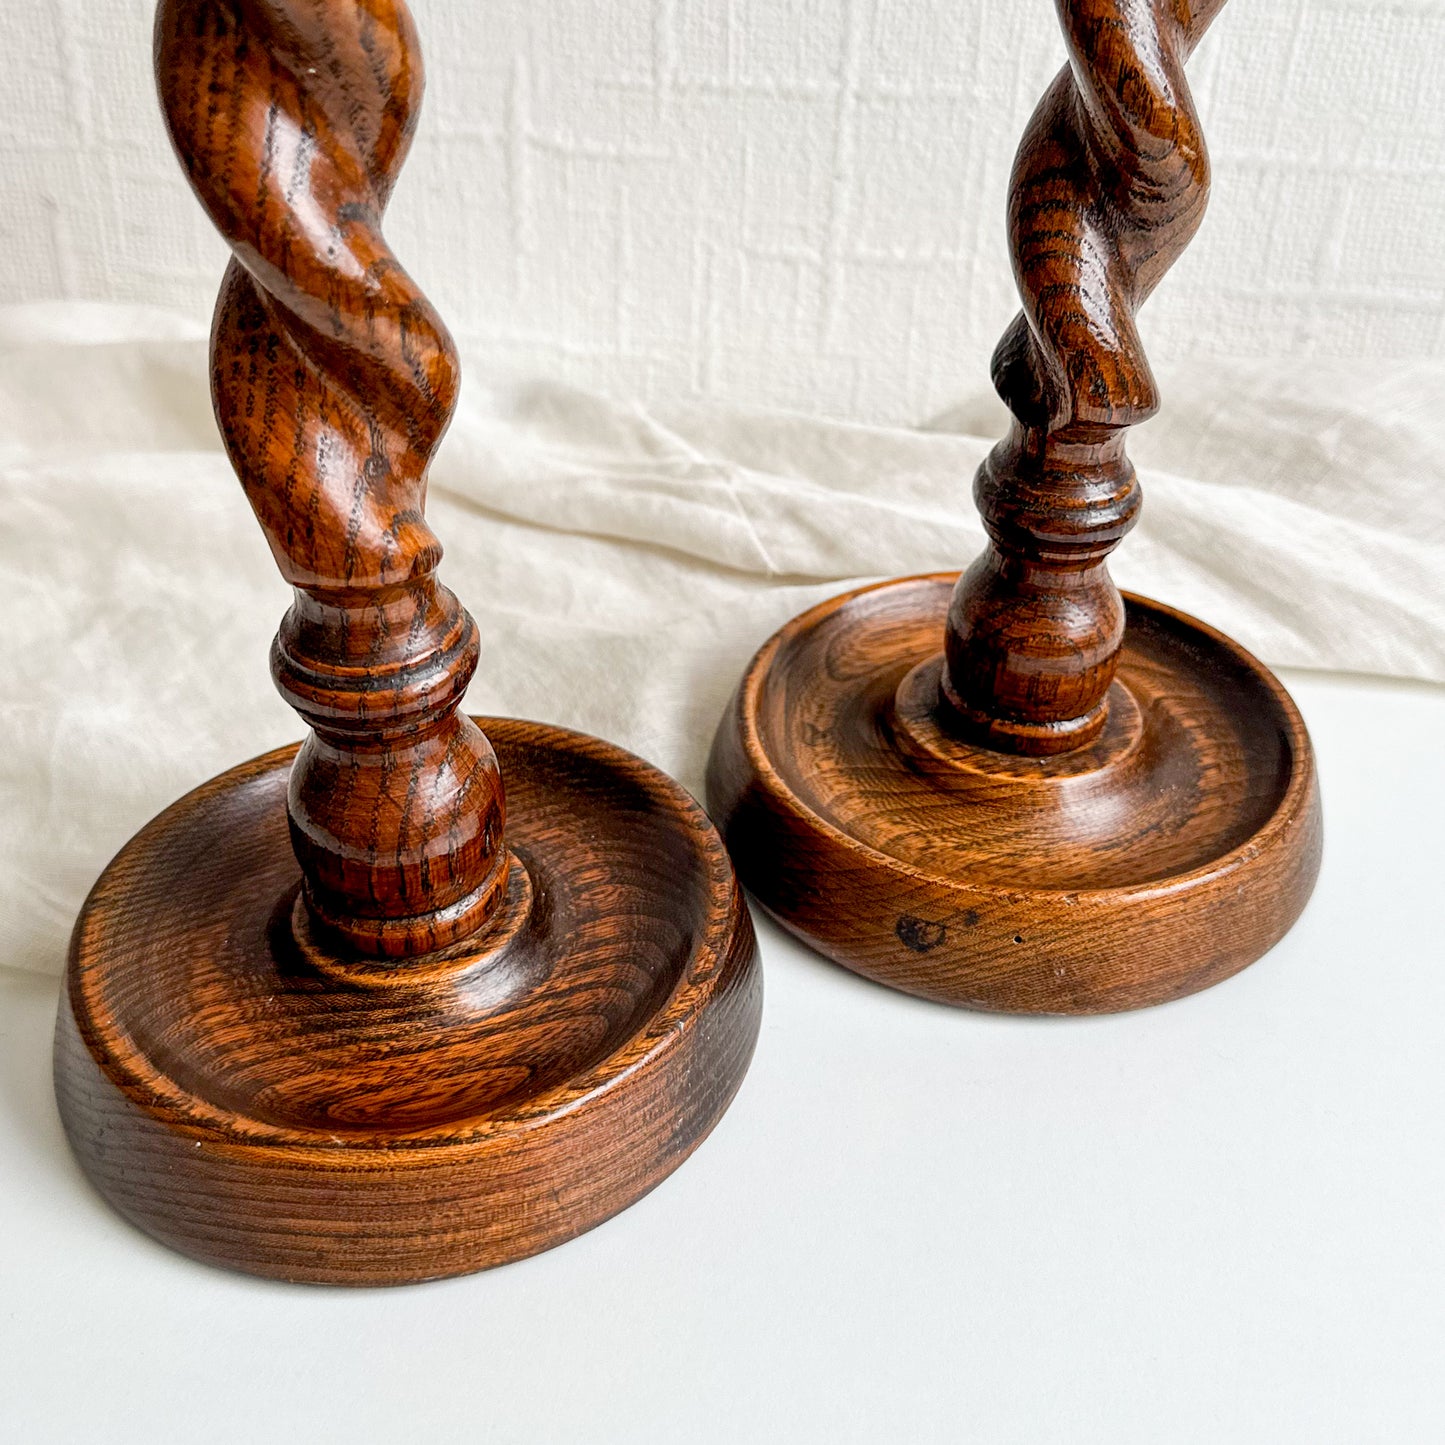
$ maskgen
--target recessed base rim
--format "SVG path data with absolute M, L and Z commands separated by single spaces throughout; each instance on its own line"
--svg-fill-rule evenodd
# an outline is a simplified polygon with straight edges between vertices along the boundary
M 746 887 L 782 926 L 826 957 L 879 983 L 932 1000 L 988 1011 L 1057 1014 L 1105 1013 L 1144 1007 L 1181 997 L 1218 983 L 1257 959 L 1282 938 L 1303 910 L 1318 874 L 1323 829 L 1312 747 L 1298 710 L 1273 674 L 1237 644 L 1195 619 L 1141 597 L 1125 595 L 1132 618 L 1157 618 L 1198 641 L 1202 656 L 1225 653 L 1247 681 L 1250 695 L 1278 718 L 1289 766 L 1276 807 L 1250 835 L 1201 867 L 1124 886 L 1035 886 L 1026 873 L 984 882 L 895 857 L 856 834 L 847 817 L 823 817 L 789 780 L 812 777 L 826 749 L 804 729 L 787 732 L 787 756 L 770 753 L 777 742 L 776 699 L 804 699 L 819 681 L 797 661 L 811 636 L 826 625 L 847 632 L 850 605 L 888 615 L 888 628 L 936 636 L 956 574 L 929 574 L 863 587 L 821 603 L 788 623 L 755 655 L 719 728 L 708 770 L 708 799 Z M 862 761 L 887 775 L 901 809 L 909 806 L 910 788 L 936 799 L 932 784 L 917 780 L 919 760 L 902 756 L 917 743 L 898 731 L 889 746 Z M 1023 761 L 997 754 L 998 777 L 1010 780 L 1040 761 L 1068 770 L 1069 758 Z M 899 695 L 928 673 L 927 654 L 916 657 Z M 827 652 L 855 666 L 859 652 L 845 638 Z M 1106 731 L 1098 744 L 1105 755 L 1134 745 Z
M 189 839 L 239 789 L 254 789 L 265 804 L 255 822 L 257 847 L 285 847 L 284 785 L 296 747 L 282 749 L 222 774 L 175 804 L 132 839 L 102 875 L 77 922 L 55 1044 L 55 1085 L 63 1123 L 77 1158 L 96 1187 L 123 1216 L 169 1246 L 211 1264 L 293 1282 L 387 1286 L 468 1273 L 527 1257 L 575 1237 L 634 1203 L 682 1163 L 725 1113 L 746 1071 L 760 1026 L 761 981 L 752 926 L 721 841 L 700 808 L 676 782 L 621 748 L 558 727 L 480 718 L 517 785 L 528 758 L 559 758 L 558 778 L 585 768 L 615 779 L 667 835 L 668 857 L 688 858 L 681 884 L 660 877 L 657 886 L 706 901 L 683 924 L 686 966 L 637 1029 L 575 1078 L 556 1081 L 474 1118 L 440 1119 L 431 1126 L 356 1122 L 336 1135 L 216 1101 L 228 1099 L 222 1079 L 204 1087 L 155 1047 L 137 1048 L 125 997 L 106 970 L 132 966 L 137 920 L 125 916 L 147 864 L 181 829 Z M 357 998 L 389 994 L 377 1007 L 459 1008 L 488 990 L 452 961 L 397 985 L 317 970 L 311 987 Z M 527 983 L 533 989 L 567 988 L 565 966 Z M 529 885 L 512 858 L 512 895 L 530 909 Z M 276 900 L 275 917 L 289 920 L 293 895 Z M 203 1051 L 187 1068 L 215 1068 Z M 518 818 L 515 833 L 526 845 L 526 820 Z

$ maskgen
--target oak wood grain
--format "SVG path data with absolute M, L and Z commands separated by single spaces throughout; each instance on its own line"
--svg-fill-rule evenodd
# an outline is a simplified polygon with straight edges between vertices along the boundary
M 979 472 L 974 487 L 989 543 L 962 577 L 909 578 L 835 599 L 795 619 L 758 652 L 720 726 L 709 767 L 708 796 L 745 881 L 785 925 L 841 964 L 910 992 L 971 1007 L 1036 1012 L 1097 1012 L 1161 1002 L 1217 982 L 1260 956 L 1290 928 L 1313 889 L 1321 848 L 1319 799 L 1309 735 L 1283 688 L 1258 661 L 1199 621 L 1116 589 L 1105 561 L 1137 517 L 1141 491 L 1124 449 L 1125 432 L 1160 404 L 1134 316 L 1199 227 L 1208 193 L 1207 160 L 1183 65 L 1223 0 L 1058 0 L 1070 60 L 1032 114 L 1015 162 L 1009 202 L 1009 237 L 1023 306 L 994 354 L 993 378 L 1014 420 Z
M 828 957 L 875 980 L 923 997 L 985 1010 L 1060 1014 L 1110 1012 L 1162 1002 L 1219 982 L 1265 953 L 1291 927 L 1313 889 L 1321 848 L 1320 802 L 1307 732 L 1286 692 L 1247 652 L 1193 619 L 1140 598 L 1126 598 L 1127 633 L 1104 730 L 1084 749 L 1038 758 L 1001 753 L 956 737 L 937 699 L 943 659 L 937 650 L 956 573 L 884 583 L 831 599 L 792 621 L 758 652 L 725 716 L 709 763 L 708 795 L 744 882 L 785 926 Z
M 156 13 L 155 56 L 162 111 L 177 153 L 199 199 L 235 254 L 221 287 L 212 334 L 212 391 L 225 447 L 295 598 L 272 650 L 272 667 L 280 691 L 313 728 L 294 771 L 289 811 L 312 913 L 350 947 L 391 957 L 422 953 L 464 937 L 496 906 L 503 879 L 505 800 L 495 758 L 485 737 L 457 708 L 479 660 L 479 638 L 471 618 L 436 575 L 442 548 L 423 516 L 427 466 L 452 417 L 460 379 L 454 345 L 442 322 L 386 245 L 382 215 L 416 125 L 423 87 L 418 41 L 406 6 L 384 0 L 163 0 Z
M 752 926 L 719 835 L 680 785 L 617 746 L 541 723 L 492 718 L 484 729 L 458 709 L 482 645 L 471 617 L 436 575 L 442 551 L 424 516 L 427 467 L 455 408 L 459 369 L 447 330 L 385 243 L 381 217 L 416 123 L 423 82 L 415 31 L 402 0 L 160 0 L 154 50 L 163 115 L 194 190 L 232 250 L 212 330 L 212 391 L 223 441 L 282 573 L 296 591 L 271 655 L 278 688 L 312 728 L 305 742 L 225 772 L 154 819 L 113 859 L 77 919 L 56 1039 L 55 1083 L 64 1126 L 83 1169 L 121 1213 L 161 1240 L 210 1263 L 301 1282 L 394 1284 L 487 1268 L 561 1243 L 632 1203 L 679 1165 L 716 1123 L 741 1083 L 758 1033 L 762 990 Z
M 336 954 L 295 926 L 302 873 L 287 840 L 286 795 L 294 745 L 233 769 L 172 806 L 126 845 L 97 884 L 76 926 L 56 1047 L 57 1098 L 69 1138 L 88 1176 L 119 1211 L 151 1235 L 206 1262 L 294 1281 L 354 1285 L 401 1284 L 504 1264 L 566 1241 L 634 1202 L 685 1160 L 725 1111 L 745 1073 L 760 1023 L 761 983 L 752 928 L 720 839 L 699 806 L 675 783 L 622 749 L 566 730 L 509 719 L 487 719 L 515 802 L 506 898 L 480 936 L 414 962 L 403 978 L 359 954 Z
M 1105 560 L 1136 520 L 1142 503 L 1138 481 L 1124 448 L 1126 429 L 1154 414 L 1160 401 L 1135 322 L 1137 311 L 1201 224 L 1209 190 L 1207 159 L 1183 64 L 1224 0 L 1061 0 L 1058 6 L 1070 57 L 1028 123 L 1014 166 L 1009 199 L 1010 246 L 1023 305 L 992 360 L 995 386 L 1015 417 L 1009 436 L 996 447 L 975 478 L 975 495 L 989 538 L 986 550 L 959 581 L 945 630 L 945 695 L 962 733 L 998 749 L 1039 755 L 1085 746 L 1101 729 L 1124 630 L 1124 610 Z

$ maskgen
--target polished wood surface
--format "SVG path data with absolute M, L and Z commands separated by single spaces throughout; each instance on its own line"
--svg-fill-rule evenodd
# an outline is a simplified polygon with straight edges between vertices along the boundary
M 868 587 L 821 604 L 788 625 L 755 657 L 721 730 L 710 764 L 709 793 L 745 882 L 785 926 L 835 961 L 906 992 L 979 1009 L 1068 1014 L 1125 1010 L 1185 995 L 1231 975 L 1276 943 L 1305 906 L 1318 868 L 1321 836 L 1318 794 L 1306 728 L 1284 689 L 1244 650 L 1190 618 L 1139 598 L 1126 598 L 1128 631 L 1104 729 L 1086 748 L 1040 758 L 1001 753 L 958 738 L 937 699 L 943 658 L 936 650 L 957 575 L 941 574 Z
M 123 1214 L 166 1243 L 210 1262 L 295 1281 L 394 1284 L 490 1267 L 559 1244 L 629 1205 L 683 1161 L 723 1113 L 744 1075 L 760 1025 L 761 989 L 753 931 L 722 841 L 684 789 L 621 748 L 545 724 L 493 718 L 483 727 L 457 710 L 481 649 L 475 623 L 436 575 L 442 551 L 424 516 L 427 466 L 455 408 L 459 369 L 447 330 L 385 244 L 380 217 L 415 127 L 423 83 L 413 22 L 401 0 L 160 0 L 155 56 L 163 114 L 196 193 L 234 252 L 216 311 L 212 347 L 214 405 L 227 450 L 295 599 L 271 653 L 277 687 L 313 729 L 302 744 L 233 769 L 175 804 L 134 838 L 105 871 L 77 921 L 56 1041 L 56 1093 L 73 1149 L 92 1180 Z
M 982 1008 L 1067 1013 L 1131 1008 L 1176 997 L 1227 977 L 1274 945 L 1304 908 L 1319 866 L 1319 798 L 1308 734 L 1283 689 L 1258 661 L 1199 621 L 1116 590 L 1105 561 L 1138 515 L 1141 491 L 1124 449 L 1125 431 L 1159 406 L 1134 315 L 1198 228 L 1209 190 L 1206 158 L 1182 65 L 1223 0 L 1059 0 L 1070 59 L 1033 114 L 1015 162 L 1009 209 L 1010 240 L 1023 306 L 994 355 L 994 382 L 1013 415 L 1011 431 L 980 468 L 974 489 L 989 539 L 985 553 L 961 578 L 908 578 L 838 598 L 798 618 L 759 651 L 720 727 L 709 769 L 709 799 L 746 883 L 784 924 L 835 960 L 883 982 L 935 999 Z
M 761 987 L 751 926 L 717 832 L 681 787 L 619 748 L 567 731 L 508 719 L 487 719 L 513 797 L 512 854 L 504 900 L 481 935 L 415 962 L 402 978 L 359 955 L 333 956 L 306 927 L 299 866 L 287 842 L 286 795 L 295 747 L 264 756 L 213 780 L 157 818 L 122 851 L 97 884 L 77 926 L 57 1042 L 57 1096 L 69 1136 L 86 1172 L 117 1209 L 151 1235 L 207 1262 L 295 1281 L 353 1285 L 392 1284 L 476 1270 L 530 1255 L 570 1238 L 634 1202 L 682 1162 L 725 1111 L 748 1065 L 760 1019 Z
M 313 729 L 294 771 L 289 813 L 312 913 L 350 947 L 393 957 L 423 953 L 467 935 L 497 903 L 505 872 L 503 791 L 491 745 L 457 707 L 477 664 L 480 643 L 472 619 L 435 576 L 442 549 L 423 516 L 427 465 L 452 416 L 460 380 L 454 346 L 442 322 L 388 248 L 380 228 L 383 210 L 410 143 L 423 91 L 419 49 L 409 13 L 393 0 L 163 0 L 156 15 L 156 66 L 163 116 L 195 193 L 234 251 L 218 301 L 212 335 L 213 396 L 225 446 L 295 599 L 271 652 L 277 686 Z
M 1208 194 L 1207 158 L 1182 64 L 1224 0 L 1063 0 L 1059 7 L 1070 58 L 1029 121 L 1014 167 L 1009 202 L 1010 245 L 1023 306 L 994 353 L 993 381 L 1014 416 L 1012 429 L 979 470 L 974 492 L 989 538 L 988 547 L 957 585 L 945 633 L 945 694 L 965 735 L 1000 750 L 1039 755 L 1081 748 L 1100 733 L 1124 631 L 1124 609 L 1105 560 L 1138 517 L 1140 487 L 1124 449 L 1126 428 L 1155 414 L 1159 398 L 1135 324 L 1135 313 L 1199 228 Z

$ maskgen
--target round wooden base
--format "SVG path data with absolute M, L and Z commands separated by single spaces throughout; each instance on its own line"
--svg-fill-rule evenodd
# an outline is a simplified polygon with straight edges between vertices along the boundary
M 516 720 L 480 719 L 499 756 L 508 793 L 509 895 L 480 937 L 403 966 L 341 960 L 309 933 L 287 829 L 286 791 L 293 746 L 216 777 L 160 815 L 122 850 L 98 882 L 77 923 L 56 1041 L 55 1079 L 63 1123 L 86 1173 L 122 1214 L 165 1243 L 206 1261 L 286 1280 L 355 1285 L 402 1283 L 478 1270 L 534 1254 L 579 1234 L 633 1203 L 680 1164 L 720 1118 L 742 1080 L 760 1027 L 761 983 L 752 928 L 723 846 L 704 813 L 680 786 L 624 750 L 573 732 Z
M 881 982 L 928 998 L 982 1009 L 1063 1014 L 1127 1010 L 1186 995 L 1223 979 L 1255 960 L 1281 938 L 1305 907 L 1319 868 L 1322 823 L 1312 751 L 1304 724 L 1282 685 L 1255 659 L 1220 633 L 1154 602 L 1127 597 L 1128 628 L 1103 730 L 1095 742 L 1075 752 L 1044 758 L 1015 757 L 960 741 L 939 698 L 944 620 L 956 573 L 891 581 L 831 599 L 795 619 L 764 645 L 751 664 L 718 733 L 709 769 L 708 796 L 744 882 L 785 926 L 829 958 Z

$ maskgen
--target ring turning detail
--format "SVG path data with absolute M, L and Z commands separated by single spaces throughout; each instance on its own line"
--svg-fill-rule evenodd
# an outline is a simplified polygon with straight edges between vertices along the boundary
M 945 642 L 944 693 L 966 735 L 1002 750 L 1041 756 L 1084 746 L 1100 732 L 1124 631 L 1124 608 L 1105 561 L 1137 519 L 1141 500 L 1136 475 L 1124 452 L 1125 429 L 1155 414 L 1159 399 L 1135 324 L 1135 313 L 1199 228 L 1208 195 L 1208 161 L 1182 64 L 1224 0 L 1061 0 L 1060 11 L 1070 59 L 1033 114 L 1014 166 L 1009 205 L 1011 251 L 1023 306 L 994 353 L 993 377 L 1015 423 L 978 472 L 974 493 L 990 537 L 986 551 L 961 579 L 950 606 Z
M 156 18 L 156 63 L 163 116 L 195 193 L 234 252 L 217 303 L 212 338 L 213 396 L 225 447 L 295 598 L 271 653 L 277 687 L 313 728 L 294 770 L 288 809 L 311 912 L 344 945 L 370 954 L 401 957 L 429 952 L 474 932 L 497 904 L 505 880 L 504 797 L 494 752 L 479 728 L 456 710 L 478 663 L 479 641 L 472 619 L 435 575 L 442 548 L 424 518 L 427 467 L 451 419 L 460 383 L 455 347 L 442 321 L 387 247 L 381 219 L 416 126 L 423 86 L 416 33 L 406 6 L 391 0 L 163 0 Z
M 907 578 L 849 593 L 797 617 L 758 651 L 720 725 L 709 768 L 709 799 L 744 880 L 779 921 L 831 958 L 880 982 L 944 1002 L 1019 1012 L 1085 1013 L 1133 1008 L 1181 996 L 1223 979 L 1259 957 L 1287 933 L 1309 897 L 1319 865 L 1321 826 L 1312 750 L 1302 719 L 1279 682 L 1238 644 L 1173 609 L 1118 593 L 1106 561 L 1137 518 L 1142 495 L 1124 448 L 1126 429 L 1155 412 L 1159 399 L 1135 323 L 1139 308 L 1199 228 L 1208 195 L 1207 155 L 1182 67 L 1224 0 L 1057 0 L 1070 60 L 1032 113 L 1014 165 L 1007 221 L 1022 307 L 993 356 L 993 381 L 1012 414 L 1011 430 L 979 468 L 974 491 L 988 538 L 984 554 L 962 575 Z
M 290 1280 L 354 1285 L 405 1283 L 505 1264 L 570 1239 L 633 1204 L 686 1159 L 725 1112 L 745 1073 L 760 1026 L 761 984 L 752 925 L 720 836 L 685 789 L 621 747 L 559 727 L 499 717 L 480 723 L 458 710 L 479 659 L 479 629 L 436 574 L 442 550 L 424 515 L 427 469 L 456 405 L 459 363 L 445 327 L 384 242 L 381 217 L 417 122 L 423 80 L 415 28 L 402 0 L 160 0 L 154 53 L 162 108 L 179 160 L 232 253 L 215 314 L 211 357 L 214 406 L 227 452 L 294 598 L 271 653 L 277 687 L 312 728 L 305 741 L 227 770 L 152 819 L 107 866 L 76 923 L 54 1049 L 57 1102 L 77 1159 L 115 1209 L 160 1240 L 209 1263 Z

